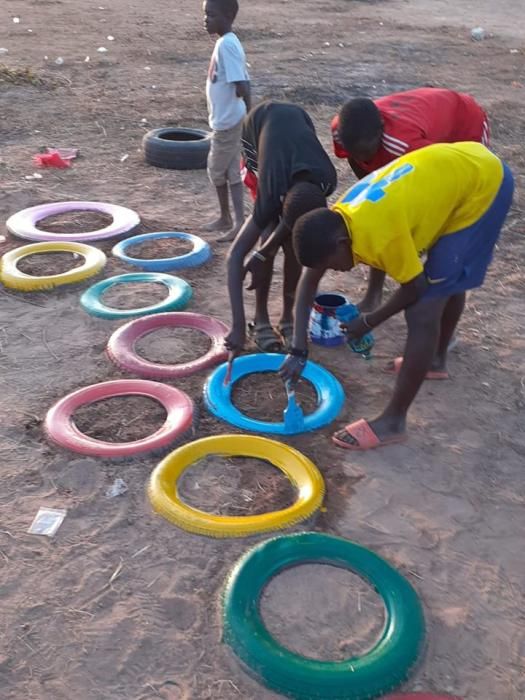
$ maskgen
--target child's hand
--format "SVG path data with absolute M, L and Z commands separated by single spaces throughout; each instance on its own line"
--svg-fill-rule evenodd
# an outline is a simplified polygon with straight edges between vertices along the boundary
M 241 353 L 244 348 L 245 343 L 246 339 L 246 334 L 244 329 L 237 329 L 233 328 L 225 338 L 224 343 L 226 347 L 230 354 L 230 361 Z
M 249 290 L 255 290 L 261 286 L 266 280 L 268 273 L 268 261 L 264 256 L 257 252 L 253 254 L 244 268 L 244 277 L 249 273 L 252 275 L 250 285 L 246 288 Z
M 341 323 L 340 326 L 349 341 L 354 340 L 358 340 L 368 333 L 371 329 L 370 325 L 368 325 L 364 319 L 363 314 L 360 314 L 359 316 L 352 320 L 345 323 Z
M 290 382 L 290 386 L 293 388 L 298 381 L 306 363 L 306 359 L 291 355 L 287 355 L 286 359 L 279 369 L 279 373 L 284 382 Z

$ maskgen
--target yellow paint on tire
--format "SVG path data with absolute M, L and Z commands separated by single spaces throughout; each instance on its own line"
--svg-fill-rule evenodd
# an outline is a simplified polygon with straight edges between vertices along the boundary
M 155 511 L 174 524 L 187 531 L 214 537 L 240 537 L 285 528 L 307 518 L 321 506 L 325 490 L 323 478 L 316 466 L 303 454 L 283 443 L 258 436 L 228 434 L 200 439 L 177 449 L 160 462 L 151 474 L 148 489 L 148 496 Z M 284 473 L 297 490 L 297 498 L 291 506 L 281 510 L 257 515 L 239 516 L 225 516 L 210 514 L 189 506 L 180 499 L 177 487 L 177 480 L 193 463 L 209 455 L 253 457 L 267 461 Z
M 16 248 L 3 255 L 0 264 L 0 281 L 8 288 L 24 291 L 37 291 L 51 289 L 55 287 L 78 282 L 93 276 L 99 272 L 106 264 L 106 257 L 104 253 L 95 247 L 80 243 L 65 242 L 40 242 Z M 36 276 L 27 274 L 20 271 L 17 266 L 21 259 L 30 255 L 55 252 L 63 252 L 81 255 L 85 260 L 82 265 L 66 272 L 54 275 Z

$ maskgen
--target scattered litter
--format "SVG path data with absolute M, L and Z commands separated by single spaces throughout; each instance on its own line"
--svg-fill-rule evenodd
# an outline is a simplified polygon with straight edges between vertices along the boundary
M 18 17 L 13 17 L 13 23 L 17 24 L 20 23 L 20 18 Z
M 149 71 L 151 71 L 151 67 L 147 66 L 146 67 L 145 65 L 144 70 Z
M 101 53 L 105 53 L 108 52 L 108 49 L 104 47 L 99 47 L 97 50 L 97 52 Z
M 338 45 L 338 47 L 344 48 L 345 46 L 346 45 L 342 42 L 339 42 Z
M 128 486 L 124 480 L 120 478 L 116 478 L 113 484 L 106 490 L 105 494 L 107 498 L 113 498 L 123 494 L 128 490 Z
M 29 33 L 33 33 L 33 30 L 31 29 L 27 29 L 28 34 Z
M 471 38 L 476 41 L 480 41 L 484 39 L 486 36 L 485 30 L 481 27 L 476 27 L 471 30 Z
M 78 149 L 66 148 L 59 149 L 46 147 L 42 152 L 33 156 L 33 161 L 40 167 L 44 167 L 67 168 L 71 166 L 71 161 L 78 156 Z
M 44 57 L 45 62 L 46 61 L 48 60 L 48 56 L 46 54 Z
M 114 41 L 114 37 L 112 35 L 108 35 L 107 38 L 108 41 Z
M 84 60 L 85 63 L 88 63 L 90 60 L 90 56 L 86 56 Z
M 0 55 L 4 55 L 8 53 L 10 51 L 6 48 L 0 48 Z
M 149 121 L 145 118 L 142 118 L 141 121 L 142 124 L 147 124 L 148 122 Z
M 43 178 L 42 174 L 38 173 L 32 173 L 34 174 L 25 176 L 25 179 L 28 180 L 38 180 Z
M 99 6 L 98 8 L 99 10 L 103 10 L 106 8 L 102 6 Z
M 330 46 L 330 42 L 326 41 L 325 41 L 323 45 L 328 47 Z
M 156 85 L 152 85 L 151 87 L 152 89 L 156 89 L 158 87 Z
M 129 158 L 129 154 L 125 154 L 120 158 L 120 162 L 123 163 Z
M 64 509 L 56 509 L 41 507 L 27 532 L 31 534 L 42 535 L 50 537 L 54 536 L 61 525 L 68 511 Z
M 510 49 L 510 53 L 513 54 L 518 54 L 519 52 L 519 50 L 517 49 Z M 3 49 L 0 49 L 0 53 L 2 50 Z
M 61 57 L 57 57 L 54 62 L 55 62 L 56 65 L 63 65 L 64 61 L 65 60 Z

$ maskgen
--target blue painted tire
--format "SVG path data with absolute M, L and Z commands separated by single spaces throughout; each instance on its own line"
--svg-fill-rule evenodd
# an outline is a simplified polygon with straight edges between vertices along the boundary
M 179 311 L 186 308 L 193 294 L 191 286 L 185 281 L 177 277 L 163 273 L 144 272 L 140 273 L 133 273 L 120 275 L 105 279 L 97 283 L 84 292 L 80 299 L 81 305 L 85 311 L 94 316 L 106 319 L 115 320 L 132 318 L 152 314 L 171 311 Z M 102 296 L 112 285 L 132 282 L 151 283 L 158 283 L 164 285 L 168 290 L 167 298 L 151 306 L 128 309 L 118 309 L 107 306 L 101 301 Z
M 251 432 L 286 435 L 312 431 L 327 425 L 337 418 L 343 406 L 345 397 L 343 388 L 337 379 L 324 368 L 310 361 L 306 363 L 301 377 L 311 382 L 317 392 L 318 408 L 304 418 L 304 429 L 300 431 L 286 431 L 284 422 L 261 421 L 247 417 L 233 405 L 231 398 L 233 386 L 238 380 L 252 373 L 277 372 L 283 363 L 283 355 L 275 353 L 261 353 L 239 357 L 233 362 L 231 380 L 227 386 L 224 382 L 227 370 L 227 363 L 220 365 L 208 378 L 204 387 L 204 401 L 209 411 L 217 417 L 235 426 Z
M 208 261 L 212 255 L 211 249 L 208 243 L 198 236 L 182 232 L 154 232 L 131 237 L 120 242 L 112 248 L 112 254 L 124 262 L 147 271 L 155 271 L 159 272 L 200 266 Z M 186 254 L 171 258 L 147 259 L 134 258 L 127 255 L 126 251 L 129 247 L 151 241 L 175 238 L 193 243 L 193 250 Z

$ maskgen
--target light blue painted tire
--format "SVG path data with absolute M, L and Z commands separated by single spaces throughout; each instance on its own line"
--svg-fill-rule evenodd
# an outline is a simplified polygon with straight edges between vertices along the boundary
M 131 237 L 120 242 L 112 248 L 112 254 L 124 262 L 147 271 L 155 271 L 159 272 L 200 266 L 207 262 L 212 256 L 211 248 L 208 243 L 201 238 L 192 234 L 181 232 L 154 232 Z M 134 258 L 127 255 L 126 251 L 129 247 L 150 241 L 171 238 L 175 238 L 193 243 L 193 250 L 186 254 L 171 258 L 147 259 Z
M 227 370 L 227 363 L 222 364 L 209 376 L 204 387 L 204 401 L 209 411 L 217 417 L 235 426 L 248 431 L 261 433 L 286 435 L 312 431 L 327 425 L 337 418 L 343 406 L 345 397 L 343 388 L 337 379 L 324 368 L 310 361 L 307 362 L 301 376 L 311 382 L 317 393 L 318 405 L 315 411 L 304 418 L 304 429 L 300 431 L 286 431 L 284 421 L 277 422 L 261 421 L 247 417 L 233 405 L 231 398 L 234 383 L 243 377 L 253 373 L 277 372 L 283 363 L 284 358 L 282 354 L 272 353 L 261 353 L 238 357 L 233 363 L 231 380 L 227 386 L 224 382 Z
M 102 318 L 114 320 L 125 319 L 171 311 L 179 311 L 186 308 L 193 294 L 191 287 L 187 282 L 175 276 L 161 273 L 146 272 L 119 275 L 105 279 L 97 283 L 84 292 L 80 299 L 81 306 L 89 314 Z M 168 297 L 154 305 L 130 309 L 116 309 L 105 305 L 101 300 L 103 294 L 111 287 L 116 284 L 131 283 L 131 282 L 152 283 L 158 283 L 164 285 L 168 290 Z

